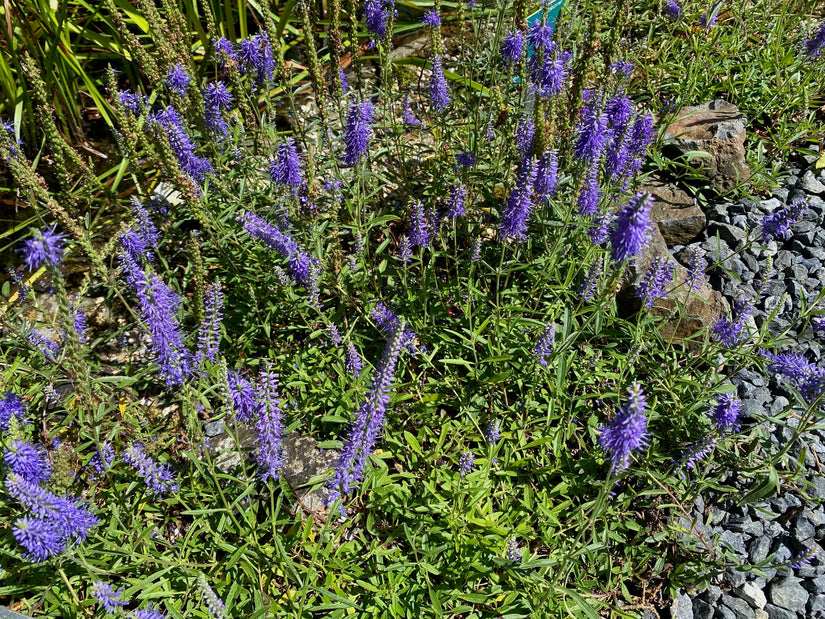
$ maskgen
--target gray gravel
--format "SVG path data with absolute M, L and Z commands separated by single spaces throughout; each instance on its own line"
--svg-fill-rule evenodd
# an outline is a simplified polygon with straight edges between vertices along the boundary
M 709 589 L 678 595 L 671 610 L 671 617 L 705 619 L 799 619 L 804 618 L 825 619 L 825 554 L 822 547 L 825 536 L 825 482 L 820 465 L 825 463 L 825 430 L 811 430 L 798 439 L 789 452 L 798 459 L 804 451 L 807 473 L 801 488 L 810 496 L 810 500 L 794 489 L 783 488 L 780 495 L 746 507 L 716 503 L 716 497 L 709 494 L 696 500 L 691 516 L 696 520 L 685 528 L 704 531 L 740 563 L 738 567 L 729 568 Z M 813 363 L 824 364 L 821 335 L 796 323 L 804 302 L 809 308 L 825 285 L 825 171 L 815 171 L 808 160 L 793 168 L 781 187 L 774 189 L 770 198 L 707 207 L 708 224 L 706 235 L 695 243 L 702 246 L 711 262 L 724 259 L 724 267 L 708 271 L 709 282 L 724 294 L 731 305 L 746 298 L 756 298 L 764 276 L 766 257 L 773 256 L 772 276 L 756 302 L 751 328 L 762 327 L 773 310 L 779 310 L 767 329 L 775 336 L 786 331 L 795 344 L 782 352 L 802 353 Z M 780 413 L 796 399 L 778 377 L 765 375 L 756 368 L 745 368 L 731 379 L 743 402 L 744 427 L 763 424 L 774 452 L 792 440 L 794 420 L 788 417 L 786 425 L 765 421 L 766 417 Z M 766 251 L 761 243 L 732 258 L 727 258 L 751 239 L 758 238 L 762 218 L 801 196 L 808 196 L 812 207 L 801 221 L 793 225 L 787 240 L 770 241 Z M 672 248 L 672 254 L 684 264 L 694 246 Z M 744 492 L 751 486 L 749 480 L 727 479 Z M 799 562 L 799 556 L 813 554 L 807 562 Z

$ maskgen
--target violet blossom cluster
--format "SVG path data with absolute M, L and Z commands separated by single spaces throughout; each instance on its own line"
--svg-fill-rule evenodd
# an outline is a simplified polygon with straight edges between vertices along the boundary
M 223 117 L 222 113 L 230 109 L 233 102 L 233 95 L 222 81 L 217 82 L 208 84 L 203 90 L 202 94 L 204 105 L 204 121 L 207 129 L 217 136 L 223 137 L 227 136 L 229 129 L 227 122 Z
M 539 337 L 533 349 L 532 353 L 536 358 L 542 367 L 546 367 L 548 364 L 547 357 L 551 354 L 557 327 L 555 323 L 547 323 Z
M 650 215 L 653 204 L 653 200 L 649 193 L 640 192 L 631 197 L 627 204 L 621 208 L 617 217 L 615 228 L 611 236 L 611 259 L 615 262 L 620 262 L 638 256 L 648 241 L 650 230 L 652 226 Z
M 500 48 L 500 54 L 505 67 L 509 68 L 518 64 L 524 54 L 525 38 L 523 31 L 519 30 L 511 30 L 504 38 Z
M 185 128 L 177 111 L 170 106 L 162 110 L 151 114 L 149 120 L 152 125 L 162 129 L 169 143 L 173 153 L 181 170 L 195 181 L 199 183 L 206 179 L 213 171 L 211 163 L 206 159 L 195 154 L 196 147 Z
M 766 370 L 778 375 L 786 380 L 797 389 L 804 399 L 809 402 L 820 396 L 825 390 L 825 369 L 810 362 L 802 355 L 791 353 L 782 353 L 774 354 L 767 351 L 764 355 L 770 362 Z
M 238 372 L 230 370 L 227 374 L 227 384 L 229 407 L 234 413 L 236 420 L 243 423 L 249 423 L 255 418 L 257 407 L 255 390 L 251 382 Z
M 20 397 L 10 390 L 6 390 L 0 397 L 0 432 L 4 432 L 8 430 L 11 423 L 12 417 L 21 422 L 25 421 L 26 406 Z
M 515 186 L 511 191 L 503 210 L 499 227 L 500 238 L 512 238 L 518 241 L 525 240 L 529 221 L 533 208 L 533 193 L 536 176 L 536 160 L 532 158 L 523 161 Z
M 244 210 L 238 218 L 247 232 L 260 240 L 287 259 L 291 277 L 297 284 L 309 287 L 313 273 L 312 267 L 317 261 L 301 250 L 297 243 L 289 233 L 271 225 L 255 214 Z
M 129 602 L 121 599 L 123 592 L 123 587 L 115 591 L 111 584 L 100 581 L 96 581 L 93 585 L 91 591 L 92 595 L 98 600 L 99 604 L 103 607 L 107 614 L 114 614 L 118 612 L 118 608 L 127 606 Z
M 348 166 L 354 166 L 368 153 L 370 141 L 372 137 L 372 126 L 374 119 L 374 113 L 372 105 L 368 99 L 361 103 L 352 101 L 348 113 L 344 140 L 345 144 L 344 163 Z
M 192 80 L 185 68 L 180 63 L 176 63 L 169 70 L 164 80 L 165 85 L 173 92 L 181 96 L 185 96 L 188 88 Z
M 8 448 L 4 452 L 4 460 L 11 472 L 33 483 L 38 484 L 46 481 L 50 478 L 52 471 L 51 465 L 47 458 L 47 454 L 42 446 L 15 439 L 11 441 Z
M 275 159 L 270 163 L 270 174 L 273 181 L 278 184 L 288 187 L 294 195 L 304 184 L 304 179 L 301 167 L 301 160 L 296 148 L 295 142 L 290 136 L 281 141 L 278 145 Z
M 244 39 L 238 44 L 237 51 L 233 50 L 232 56 L 238 62 L 241 73 L 252 75 L 256 85 L 261 86 L 273 79 L 274 73 L 276 67 L 268 35 L 264 29 L 257 34 Z
M 736 431 L 739 426 L 739 418 L 741 411 L 741 401 L 731 393 L 726 393 L 719 396 L 717 403 L 711 410 L 710 415 L 717 429 L 721 432 L 731 431 Z
M 124 243 L 120 256 L 125 279 L 137 296 L 141 312 L 141 319 L 150 334 L 152 349 L 157 356 L 157 362 L 167 386 L 172 387 L 181 385 L 191 370 L 189 353 L 184 344 L 182 330 L 177 320 L 180 298 L 154 273 L 146 273 Z
M 197 352 L 194 359 L 194 365 L 202 369 L 205 360 L 216 362 L 219 350 L 222 309 L 224 300 L 220 282 L 213 282 L 207 287 L 204 297 L 204 317 L 199 328 L 197 343 Z
M 258 384 L 255 389 L 256 397 L 256 413 L 255 428 L 257 440 L 256 458 L 261 472 L 261 478 L 265 481 L 269 479 L 276 480 L 280 477 L 280 470 L 283 464 L 283 459 L 281 454 L 282 422 L 283 415 L 280 398 L 278 392 L 278 383 L 277 376 L 267 368 L 263 368 L 260 373 Z
M 810 38 L 806 40 L 804 46 L 809 58 L 814 59 L 819 57 L 825 48 L 825 21 L 822 21 L 811 35 Z
M 152 494 L 159 497 L 178 490 L 178 484 L 175 480 L 175 475 L 168 464 L 157 462 L 147 454 L 143 446 L 136 442 L 132 442 L 125 449 L 122 456 L 124 462 L 133 468 L 138 475 L 142 477 L 147 487 Z
M 387 34 L 389 20 L 395 13 L 394 0 L 365 0 L 363 12 L 367 31 L 379 40 L 384 39 Z
M 645 306 L 648 310 L 652 308 L 656 299 L 664 298 L 666 295 L 666 287 L 672 281 L 675 270 L 675 266 L 671 259 L 662 257 L 657 255 L 648 267 L 636 289 L 635 293 L 636 297 L 642 299 Z
M 396 366 L 405 341 L 406 326 L 403 321 L 398 321 L 387 341 L 382 358 L 376 369 L 370 388 L 351 425 L 333 476 L 328 485 L 330 503 L 351 490 L 363 477 L 367 459 L 371 454 L 382 429 L 389 402 Z
M 611 423 L 600 428 L 599 444 L 610 456 L 612 474 L 619 474 L 628 468 L 632 452 L 640 450 L 646 446 L 649 440 L 649 435 L 647 430 L 646 405 L 645 395 L 638 383 L 633 383 L 628 390 L 628 400 Z
M 90 529 L 100 522 L 80 500 L 59 496 L 42 487 L 39 482 L 46 481 L 47 476 L 44 461 L 35 462 L 29 458 L 25 468 L 34 475 L 30 478 L 15 472 L 10 472 L 5 481 L 5 486 L 9 496 L 22 505 L 27 514 L 17 519 L 12 529 L 13 536 L 24 549 L 24 557 L 31 562 L 42 562 L 62 552 L 74 541 L 81 542 L 85 540 Z
M 794 200 L 790 205 L 778 209 L 764 217 L 761 227 L 762 242 L 767 243 L 774 237 L 784 240 L 787 239 L 790 230 L 790 226 L 799 221 L 804 215 L 810 207 L 810 200 L 806 197 L 802 197 Z
M 434 111 L 438 114 L 442 113 L 449 105 L 452 99 L 449 93 L 449 89 L 443 72 L 442 61 L 440 55 L 434 55 L 431 59 L 431 74 L 429 86 L 430 96 Z
M 20 250 L 27 269 L 32 272 L 36 270 L 45 264 L 53 268 L 59 268 L 62 262 L 66 235 L 57 232 L 57 227 L 55 225 L 41 230 L 34 230 L 31 237 L 23 241 Z
M 746 321 L 753 312 L 754 304 L 752 300 L 743 300 L 736 303 L 732 311 L 732 318 L 720 317 L 712 328 L 711 333 L 725 348 L 732 349 L 739 345 L 743 338 L 743 333 Z

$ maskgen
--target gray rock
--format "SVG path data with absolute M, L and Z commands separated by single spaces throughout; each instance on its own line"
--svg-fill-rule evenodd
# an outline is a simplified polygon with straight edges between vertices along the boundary
M 720 587 L 713 585 L 711 585 L 705 592 L 706 599 L 712 604 L 716 604 L 722 595 L 722 591 Z
M 737 556 L 743 557 L 747 557 L 747 551 L 742 536 L 742 534 L 734 532 L 730 530 L 725 530 L 719 538 L 719 543 L 730 546 Z
M 808 616 L 818 619 L 825 617 L 825 595 L 819 594 L 817 595 L 811 596 L 808 602 Z
M 685 593 L 679 593 L 673 601 L 670 610 L 672 619 L 694 619 L 694 614 L 693 605 L 690 598 Z
M 716 607 L 715 612 L 713 616 L 714 619 L 737 619 L 735 611 L 727 606 L 722 604 L 721 604 Z M 723 596 L 723 598 L 727 598 L 729 596 Z
M 735 590 L 734 593 L 748 603 L 752 608 L 764 608 L 767 603 L 767 600 L 762 590 L 752 582 L 746 582 L 745 584 Z
M 793 521 L 793 525 L 792 529 L 797 540 L 804 541 L 812 538 L 815 534 L 815 528 L 809 516 L 810 512 L 808 514 L 804 513 L 798 515 Z
M 825 185 L 815 178 L 813 171 L 808 170 L 802 177 L 800 184 L 800 188 L 804 190 L 806 193 L 818 195 L 825 193 Z
M 817 577 L 805 580 L 801 583 L 804 588 L 811 593 L 820 594 L 825 594 L 825 576 L 817 576 Z
M 776 606 L 772 604 L 767 604 L 764 610 L 766 611 L 769 619 L 797 619 L 796 613 L 786 609 Z
M 791 576 L 773 582 L 768 591 L 768 595 L 772 604 L 778 607 L 790 610 L 795 612 L 804 613 L 809 594 L 801 585 L 799 579 Z
M 745 242 L 747 236 L 745 230 L 726 223 L 716 222 L 711 222 L 708 226 L 708 233 L 709 237 L 717 237 L 725 242 L 729 247 L 738 247 Z
M 215 421 L 209 422 L 204 425 L 204 432 L 206 436 L 211 438 L 219 435 L 224 432 L 224 422 L 222 419 Z
M 754 614 L 753 609 L 749 603 L 743 599 L 726 595 L 722 595 L 722 605 L 732 610 L 736 619 L 754 619 Z
M 715 609 L 713 605 L 703 600 L 697 598 L 693 600 L 693 615 L 694 619 L 712 619 L 715 611 Z
M 734 567 L 728 567 L 724 575 L 725 580 L 729 583 L 732 588 L 736 588 L 742 586 L 746 582 L 747 576 L 745 573 Z
M 281 473 L 283 477 L 296 494 L 302 507 L 307 511 L 316 515 L 325 511 L 325 503 L 329 495 L 327 487 L 323 484 L 319 487 L 312 490 L 306 487 L 310 480 L 322 474 L 334 466 L 339 457 L 339 452 L 335 450 L 319 450 L 317 441 L 310 437 L 298 435 L 293 432 L 284 439 L 282 445 L 284 463 Z

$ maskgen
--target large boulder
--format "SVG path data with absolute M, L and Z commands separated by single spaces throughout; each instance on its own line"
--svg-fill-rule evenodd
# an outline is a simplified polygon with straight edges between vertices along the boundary
M 651 312 L 655 315 L 663 316 L 668 319 L 659 323 L 659 333 L 666 342 L 681 343 L 697 349 L 702 343 L 689 340 L 700 331 L 715 324 L 720 317 L 728 315 L 729 305 L 721 293 L 713 289 L 705 280 L 697 290 L 688 290 L 687 281 L 687 269 L 671 258 L 664 238 L 657 227 L 653 227 L 648 244 L 642 254 L 630 268 L 628 285 L 624 287 L 618 298 L 620 313 L 628 316 L 642 309 L 642 301 L 635 296 L 637 288 L 650 265 L 658 257 L 665 260 L 672 260 L 674 265 L 674 280 L 667 286 L 668 296 L 655 300 Z
M 672 184 L 664 182 L 658 179 L 653 179 L 647 184 L 639 187 L 639 191 L 646 191 L 654 197 L 654 205 L 651 213 L 651 217 L 658 227 L 669 248 L 675 245 L 686 245 L 692 241 L 699 235 L 706 225 L 706 217 L 702 210 L 695 204 L 694 199 L 683 190 Z
M 720 195 L 730 191 L 738 184 L 748 180 L 751 174 L 745 160 L 746 119 L 736 106 L 720 99 L 716 99 L 706 104 L 681 108 L 675 116 L 675 120 L 667 127 L 665 135 L 665 149 L 670 155 L 683 156 L 692 151 L 703 151 L 709 156 L 694 158 L 692 163 L 706 174 L 710 188 Z

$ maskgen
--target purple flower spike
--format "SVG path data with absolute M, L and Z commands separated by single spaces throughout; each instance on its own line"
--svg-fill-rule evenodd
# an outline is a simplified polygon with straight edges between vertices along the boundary
M 691 254 L 686 281 L 689 290 L 698 290 L 701 288 L 705 266 L 704 259 L 704 251 L 698 244 Z
M 805 400 L 810 402 L 820 396 L 825 390 L 825 369 L 811 363 L 801 355 L 789 353 L 775 354 L 767 353 L 766 356 L 771 362 L 766 370 L 777 374 L 791 383 L 800 393 Z
M 598 211 L 598 207 L 601 196 L 598 181 L 598 166 L 595 162 L 589 166 L 586 177 L 577 201 L 578 213 L 583 216 L 590 216 L 595 215 Z
M 364 19 L 369 33 L 379 40 L 384 38 L 387 33 L 388 20 L 394 9 L 394 2 L 391 0 L 388 2 L 382 2 L 382 0 L 366 0 L 364 6 Z
M 515 142 L 517 151 L 521 157 L 525 157 L 529 155 L 532 149 L 532 143 L 535 132 L 535 126 L 532 120 L 529 116 L 525 116 L 520 119 L 517 128 Z
M 272 162 L 270 166 L 270 174 L 274 182 L 290 187 L 293 193 L 297 193 L 298 189 L 302 186 L 304 181 L 301 166 L 301 161 L 296 148 L 294 140 L 288 137 L 278 145 L 276 158 Z
M 536 176 L 536 170 L 535 159 L 530 159 L 523 163 L 516 185 L 510 194 L 503 210 L 499 233 L 502 238 L 513 238 L 519 241 L 525 240 L 529 219 L 533 209 L 533 199 L 532 192 Z
M 169 89 L 181 96 L 185 96 L 188 88 L 191 82 L 191 78 L 183 66 L 178 63 L 173 66 L 168 72 L 164 82 Z
M 595 296 L 602 268 L 601 260 L 597 260 L 590 268 L 580 290 L 580 298 L 581 302 L 586 303 L 590 301 Z
M 289 263 L 290 274 L 295 282 L 301 285 L 307 286 L 311 285 L 312 267 L 318 262 L 298 247 L 297 243 L 288 232 L 282 231 L 268 223 L 254 213 L 243 211 L 238 219 L 246 231 L 286 258 Z
M 257 415 L 255 428 L 257 436 L 257 459 L 261 472 L 261 477 L 264 481 L 268 479 L 277 480 L 280 476 L 280 470 L 283 464 L 283 459 L 281 455 L 282 417 L 282 409 L 278 391 L 278 383 L 277 376 L 266 368 L 261 370 L 258 385 L 256 389 L 257 403 Z
M 227 377 L 227 381 L 229 401 L 229 405 L 234 412 L 236 420 L 243 423 L 251 422 L 255 418 L 257 406 L 255 400 L 255 392 L 251 383 L 236 371 L 229 371 Z
M 204 574 L 200 572 L 197 578 L 197 585 L 200 592 L 210 614 L 218 619 L 222 619 L 226 617 L 226 606 L 219 596 L 212 590 Z
M 716 426 L 719 431 L 737 430 L 739 426 L 739 416 L 741 412 L 741 401 L 732 394 L 728 393 L 719 396 L 717 405 L 711 410 L 711 417 Z
M 558 158 L 557 151 L 548 149 L 544 153 L 538 160 L 534 191 L 536 202 L 541 203 L 547 199 L 552 198 L 555 193 L 557 184 L 558 168 Z
M 390 397 L 396 366 L 405 341 L 407 330 L 403 322 L 396 319 L 396 325 L 386 344 L 383 356 L 377 368 L 370 388 L 350 427 L 335 473 L 329 483 L 329 502 L 331 503 L 344 494 L 348 493 L 363 477 L 367 459 L 371 454 L 382 428 Z
M 681 16 L 682 10 L 681 6 L 674 0 L 667 0 L 665 4 L 664 10 L 666 15 L 672 19 L 677 19 Z
M 11 472 L 30 482 L 37 484 L 49 479 L 52 471 L 43 447 L 35 446 L 20 440 L 13 440 L 4 454 L 5 463 L 10 468 Z
M 233 101 L 233 96 L 223 82 L 209 83 L 203 91 L 203 97 L 205 114 L 204 118 L 206 126 L 211 132 L 218 136 L 224 137 L 228 135 L 229 127 L 222 115 L 222 111 L 230 109 Z
M 648 235 L 652 226 L 650 216 L 653 204 L 653 200 L 649 193 L 640 192 L 634 195 L 620 211 L 617 218 L 615 229 L 611 237 L 612 250 L 611 257 L 614 262 L 620 262 L 639 255 L 648 241 Z
M 32 237 L 24 241 L 20 250 L 28 270 L 34 272 L 44 263 L 54 268 L 58 268 L 62 262 L 66 234 L 56 233 L 56 225 L 49 228 L 45 228 L 41 230 L 35 230 Z
M 24 549 L 23 557 L 34 563 L 42 562 L 61 553 L 66 548 L 66 542 L 61 536 L 57 528 L 51 523 L 43 519 L 31 517 L 22 517 L 17 519 L 12 529 L 12 533 L 15 539 Z
M 145 482 L 149 490 L 156 496 L 162 496 L 171 492 L 176 492 L 179 486 L 174 480 L 174 473 L 167 464 L 159 464 L 148 455 L 140 444 L 133 442 L 123 451 L 123 461 L 132 467 Z
M 628 391 L 628 400 L 611 423 L 600 428 L 599 445 L 608 452 L 611 462 L 611 470 L 615 476 L 628 468 L 632 452 L 640 450 L 647 445 L 649 438 L 647 430 L 646 405 L 645 396 L 639 384 L 633 382 Z
M 345 137 L 345 146 L 344 163 L 349 166 L 355 166 L 362 157 L 367 154 L 372 135 L 373 111 L 372 105 L 368 99 L 362 103 L 352 102 L 348 113 Z
M 411 106 L 411 102 L 408 94 L 405 98 L 404 109 L 402 115 L 402 121 L 406 126 L 411 127 L 417 127 L 421 125 L 421 122 L 414 116 Z
M 722 4 L 722 0 L 718 0 L 715 5 L 704 14 L 700 20 L 700 25 L 709 30 L 714 26 L 718 18 L 721 8 Z
M 675 269 L 675 266 L 670 259 L 662 259 L 662 257 L 657 255 L 648 267 L 635 291 L 636 297 L 642 299 L 645 306 L 648 310 L 652 308 L 656 299 L 663 298 L 666 296 L 666 286 L 672 281 Z
M 360 355 L 352 342 L 348 342 L 345 351 L 345 369 L 354 376 L 359 376 L 363 367 L 363 363 Z
M 500 420 L 493 420 L 489 422 L 484 431 L 484 438 L 494 447 L 501 438 L 500 425 Z
M 438 28 L 441 26 L 441 22 L 440 17 L 437 12 L 433 9 L 429 9 L 424 12 L 421 22 L 424 25 L 430 28 Z
M 123 592 L 122 587 L 116 591 L 113 589 L 112 585 L 101 581 L 96 581 L 92 588 L 92 593 L 98 600 L 101 605 L 106 610 L 107 614 L 116 614 L 118 607 L 128 606 L 128 602 L 120 599 Z
M 607 116 L 587 105 L 582 108 L 581 119 L 577 127 L 578 138 L 574 147 L 574 153 L 577 158 L 592 161 L 598 159 L 604 147 L 605 141 L 607 134 Z
M 430 219 L 427 215 L 424 210 L 423 204 L 418 200 L 413 203 L 411 211 L 410 228 L 408 235 L 409 241 L 411 247 L 428 247 L 433 236 L 433 231 L 430 225 Z
M 825 49 L 825 21 L 823 21 L 814 31 L 810 39 L 807 39 L 805 43 L 805 49 L 810 59 L 818 58 Z
M 712 451 L 718 442 L 718 437 L 713 437 L 707 437 L 697 442 L 682 452 L 679 461 L 675 463 L 677 468 L 683 468 L 691 472 L 698 463 L 705 459 Z
M 472 471 L 475 465 L 475 455 L 469 451 L 465 451 L 461 456 L 458 463 L 458 467 L 460 478 L 464 479 L 463 478 Z
M 19 421 L 23 421 L 25 416 L 25 406 L 22 400 L 10 390 L 4 392 L 0 398 L 0 431 L 5 432 L 9 427 L 12 417 L 16 417 Z
M 542 367 L 546 367 L 548 364 L 547 357 L 551 354 L 557 327 L 554 323 L 547 323 L 538 339 L 536 344 L 532 352 Z
M 791 204 L 786 207 L 780 208 L 764 217 L 761 228 L 762 239 L 764 243 L 768 243 L 773 237 L 783 240 L 787 239 L 790 230 L 790 226 L 799 221 L 804 215 L 810 207 L 810 201 L 808 197 L 802 197 L 794 200 Z
M 443 112 L 451 102 L 451 98 L 442 67 L 441 56 L 435 55 L 431 60 L 431 68 L 432 72 L 430 80 L 430 95 L 434 111 L 439 114 Z
M 447 216 L 451 219 L 455 219 L 464 215 L 465 213 L 465 208 L 467 192 L 466 186 L 460 182 L 451 186 L 450 197 L 447 204 Z
M 475 154 L 471 151 L 460 151 L 456 156 L 456 162 L 460 167 L 468 168 L 474 166 L 476 162 L 476 158 Z
M 510 67 L 517 64 L 521 59 L 524 53 L 524 46 L 525 40 L 524 33 L 520 30 L 511 30 L 505 37 L 500 49 L 500 53 L 505 66 Z
M 209 285 L 204 296 L 204 319 L 200 326 L 198 336 L 198 351 L 195 357 L 195 366 L 203 367 L 203 361 L 208 360 L 216 363 L 220 342 L 220 332 L 223 302 L 223 295 L 220 282 L 215 282 Z
M 753 301 L 749 300 L 744 300 L 737 303 L 734 307 L 732 313 L 732 321 L 725 317 L 720 317 L 711 330 L 713 335 L 725 348 L 732 349 L 740 344 L 743 338 L 743 333 L 745 323 L 750 316 L 753 310 Z

